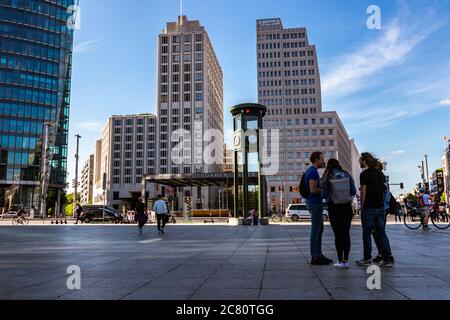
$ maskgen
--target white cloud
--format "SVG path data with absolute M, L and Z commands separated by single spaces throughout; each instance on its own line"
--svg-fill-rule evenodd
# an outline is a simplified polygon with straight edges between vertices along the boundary
M 75 124 L 76 127 L 83 130 L 88 131 L 98 132 L 101 131 L 102 127 L 102 123 L 96 122 L 83 122 Z
M 363 87 L 371 84 L 370 78 L 390 67 L 401 64 L 407 56 L 427 38 L 432 33 L 444 25 L 446 21 L 439 21 L 434 22 L 422 21 L 419 24 L 410 22 L 412 18 L 408 13 L 400 12 L 403 20 L 397 19 L 388 24 L 380 36 L 362 45 L 352 52 L 344 54 L 337 58 L 328 72 L 324 75 L 323 80 L 322 91 L 325 96 L 344 96 L 359 90 Z
M 74 46 L 73 52 L 76 53 L 82 53 L 91 51 L 95 49 L 95 46 L 97 42 L 96 40 L 88 40 L 90 41 L 85 41 L 78 44 Z
M 445 99 L 439 102 L 441 103 L 438 104 L 445 106 L 450 106 L 450 99 Z
M 405 153 L 405 151 L 403 150 L 394 150 L 396 151 L 392 151 L 391 153 L 396 155 L 400 155 Z

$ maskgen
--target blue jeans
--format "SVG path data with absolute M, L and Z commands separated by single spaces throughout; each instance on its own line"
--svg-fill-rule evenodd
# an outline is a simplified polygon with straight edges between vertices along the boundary
M 310 243 L 311 255 L 313 258 L 322 256 L 322 235 L 324 230 L 323 217 L 323 204 L 312 204 L 307 206 L 309 210 L 311 215 L 311 228 Z
M 364 255 L 364 259 L 368 260 L 372 259 L 372 232 L 374 229 L 381 241 L 381 245 L 383 260 L 389 260 L 389 245 L 386 234 L 385 227 L 386 216 L 384 208 L 378 208 L 376 209 L 363 209 L 361 215 L 363 234 Z

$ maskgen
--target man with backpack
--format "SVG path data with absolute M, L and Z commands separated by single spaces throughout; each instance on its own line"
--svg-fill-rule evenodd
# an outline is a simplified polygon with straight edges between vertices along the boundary
M 313 152 L 310 158 L 312 164 L 304 174 L 301 181 L 300 190 L 301 195 L 306 199 L 307 206 L 311 215 L 311 226 L 310 245 L 311 257 L 312 255 L 311 265 L 328 265 L 334 261 L 327 258 L 322 254 L 322 237 L 324 229 L 323 218 L 323 204 L 321 195 L 320 178 L 318 171 L 319 169 L 324 167 L 325 161 L 322 152 Z

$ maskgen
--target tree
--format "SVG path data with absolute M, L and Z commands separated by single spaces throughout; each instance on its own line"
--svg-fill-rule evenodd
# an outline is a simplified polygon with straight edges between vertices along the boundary
M 48 191 L 48 195 L 46 201 L 47 214 L 51 214 L 50 215 L 54 214 L 55 210 L 55 203 L 56 205 L 58 191 L 55 189 L 51 189 Z M 66 192 L 65 190 L 61 190 L 60 197 L 60 205 L 59 212 L 62 212 L 62 208 L 64 208 L 67 203 Z
M 72 193 L 65 196 L 66 200 L 66 215 L 69 216 L 73 216 L 73 207 L 74 193 Z M 77 199 L 80 199 L 80 193 L 77 193 Z

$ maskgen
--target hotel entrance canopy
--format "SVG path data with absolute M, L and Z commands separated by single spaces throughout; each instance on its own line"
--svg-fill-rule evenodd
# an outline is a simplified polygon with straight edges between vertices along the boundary
M 143 184 L 150 183 L 154 183 L 171 187 L 189 187 L 193 186 L 200 187 L 212 186 L 221 187 L 229 187 L 233 185 L 233 173 L 203 173 L 199 174 L 169 174 L 149 175 L 143 177 Z M 258 172 L 248 174 L 249 185 L 258 185 Z M 241 172 L 239 175 L 239 179 L 243 179 L 243 175 Z

